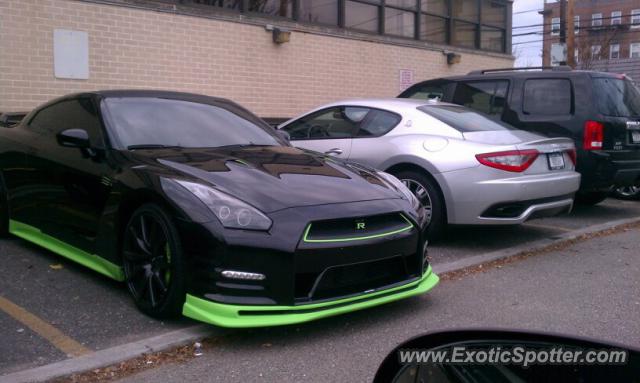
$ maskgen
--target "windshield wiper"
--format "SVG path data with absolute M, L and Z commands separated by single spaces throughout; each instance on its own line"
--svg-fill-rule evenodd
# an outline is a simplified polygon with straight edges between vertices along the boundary
M 137 145 L 131 145 L 127 146 L 128 151 L 129 150 L 133 150 L 142 149 L 142 150 L 147 149 L 156 149 L 177 148 L 181 148 L 180 146 L 172 145 L 151 144 L 139 144 Z

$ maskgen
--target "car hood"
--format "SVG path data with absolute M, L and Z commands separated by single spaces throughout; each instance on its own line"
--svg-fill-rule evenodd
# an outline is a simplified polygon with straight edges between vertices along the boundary
M 163 176 L 194 180 L 211 185 L 254 206 L 267 213 L 292 207 L 351 202 L 401 198 L 401 194 L 377 175 L 372 170 L 359 165 L 346 163 L 315 153 L 288 146 L 250 146 L 206 149 L 167 149 L 137 150 L 129 153 L 154 168 L 160 165 L 163 169 L 159 172 Z
M 484 144 L 507 145 L 512 145 L 544 139 L 547 137 L 526 131 L 520 130 L 500 130 L 496 131 L 484 131 L 464 132 L 463 135 L 466 140 Z

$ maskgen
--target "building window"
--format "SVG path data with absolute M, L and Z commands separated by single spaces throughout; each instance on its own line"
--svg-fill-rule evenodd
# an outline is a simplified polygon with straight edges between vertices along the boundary
M 576 48 L 574 50 L 574 57 L 575 63 L 579 63 L 580 59 L 579 52 L 579 50 L 580 49 Z
M 552 43 L 551 46 L 550 56 L 550 60 L 551 66 L 559 66 L 560 62 L 564 60 L 565 59 L 559 56 L 562 56 L 558 54 L 562 48 L 562 44 L 556 43 Z
M 640 9 L 635 9 L 631 11 L 631 28 L 640 28 Z
M 446 18 L 422 14 L 420 17 L 420 40 L 423 40 L 438 43 L 445 44 L 447 41 L 447 36 L 448 22 Z
M 631 43 L 630 46 L 630 58 L 640 58 L 640 42 L 638 43 Z
M 447 44 L 476 49 L 490 50 L 503 53 L 508 52 L 507 39 L 511 31 L 507 30 L 508 15 L 512 8 L 510 0 L 384 0 L 306 0 L 161 0 L 178 4 L 200 4 L 204 6 L 221 7 L 245 13 L 254 13 L 276 17 L 288 18 L 298 22 L 352 29 L 357 31 L 396 36 L 442 44 Z M 559 32 L 559 18 L 557 28 Z
M 553 17 L 551 23 L 551 35 L 559 35 L 560 31 L 560 18 L 558 17 Z
M 338 0 L 299 0 L 299 13 L 298 17 L 299 21 L 322 24 L 333 25 L 338 25 Z
M 600 45 L 595 45 L 591 46 L 591 58 L 595 60 L 596 60 L 600 59 L 601 47 Z
M 580 17 L 579 15 L 575 15 L 574 18 L 574 34 L 578 34 L 580 30 Z
M 346 1 L 345 8 L 345 27 L 369 32 L 378 32 L 379 28 L 379 6 L 355 1 Z
M 618 44 L 611 44 L 610 47 L 610 59 L 616 59 L 620 58 L 620 45 Z
M 602 26 L 602 13 L 594 13 L 596 14 L 592 14 L 592 26 Z
M 465 47 L 474 48 L 475 44 L 477 29 L 477 25 L 475 24 L 459 21 L 454 21 L 453 29 L 451 39 L 451 44 L 453 45 Z
M 617 25 L 621 24 L 622 18 L 622 12 L 620 11 L 612 11 L 611 14 L 611 25 Z
M 290 0 L 249 0 L 248 5 L 248 11 L 253 12 L 266 14 L 272 16 L 277 16 L 291 18 L 292 16 L 292 12 L 293 2 Z M 230 0 L 229 3 L 233 3 L 235 2 Z M 238 1 L 234 3 L 240 3 L 240 1 Z
M 385 7 L 385 33 L 387 34 L 413 38 L 415 34 L 415 13 L 389 7 Z M 389 4 L 389 0 L 385 3 Z
M 462 0 L 451 0 L 452 7 L 452 11 L 451 15 L 455 18 L 474 22 L 478 20 L 478 7 L 476 1 Z

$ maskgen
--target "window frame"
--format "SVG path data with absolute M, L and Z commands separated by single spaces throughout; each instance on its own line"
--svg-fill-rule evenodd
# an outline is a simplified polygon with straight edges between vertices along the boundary
M 179 4 L 181 6 L 213 7 L 254 17 L 271 18 L 277 20 L 289 20 L 304 24 L 338 28 L 365 34 L 413 40 L 417 42 L 424 42 L 506 54 L 510 54 L 510 32 L 512 4 L 509 0 L 462 0 L 471 2 L 476 8 L 478 17 L 473 21 L 452 15 L 453 0 L 443 0 L 446 10 L 444 14 L 422 8 L 422 0 L 414 0 L 416 5 L 406 6 L 389 4 L 384 0 L 335 0 L 335 4 L 330 5 L 337 7 L 337 23 L 316 22 L 304 20 L 301 13 L 301 0 L 290 0 L 292 9 L 291 17 L 275 15 L 253 11 L 248 11 L 251 0 L 240 0 L 240 8 L 222 8 L 217 1 L 213 4 L 196 3 L 186 0 L 163 0 L 169 3 Z M 347 1 L 377 7 L 377 17 L 375 31 L 346 27 Z M 386 32 L 386 14 L 388 10 L 394 10 L 413 13 L 413 32 L 411 36 Z M 474 41 L 469 46 L 453 43 L 454 22 L 467 22 L 474 26 Z M 421 21 L 423 16 L 436 18 L 445 25 L 443 35 L 436 39 L 422 38 L 422 30 Z M 503 11 L 502 24 L 483 21 L 483 8 L 493 3 L 499 4 Z M 483 49 L 482 40 L 483 28 L 486 33 L 498 31 L 502 34 L 500 50 Z
M 640 58 L 640 42 L 631 42 L 629 48 L 629 58 Z M 634 52 L 638 54 L 638 57 L 633 57 Z
M 574 15 L 574 34 L 579 34 L 580 30 L 580 15 Z
M 630 28 L 637 29 L 635 28 L 640 28 L 640 9 L 632 9 L 630 13 Z
M 603 25 L 603 15 L 600 11 L 600 13 L 593 13 L 591 19 L 591 26 L 594 27 L 602 27 Z M 600 23 L 596 25 L 596 21 Z
M 553 17 L 551 20 L 551 35 L 553 36 L 557 36 L 560 34 L 561 24 L 560 26 L 561 22 L 560 17 Z M 555 29 L 554 28 L 557 24 L 557 31 L 554 32 Z
M 535 119 L 540 119 L 540 117 L 546 118 L 565 117 L 571 116 L 575 115 L 575 93 L 573 81 L 568 77 L 534 77 L 532 78 L 528 78 L 523 81 L 521 86 L 522 91 L 521 100 L 521 111 L 524 116 L 526 116 L 525 120 L 530 118 Z M 543 114 L 527 112 L 525 108 L 526 94 L 526 83 L 529 81 L 536 81 L 539 80 L 560 80 L 569 82 L 570 100 L 570 104 L 569 113 L 565 114 Z
M 369 111 L 363 120 L 358 123 L 358 126 L 352 138 L 353 139 L 363 139 L 383 137 L 398 127 L 403 120 L 403 116 L 399 113 L 386 109 L 366 106 L 370 110 Z M 368 122 L 371 118 L 370 113 L 373 110 L 383 112 L 394 115 L 397 119 L 397 122 L 388 130 L 383 134 L 368 136 L 358 136 L 358 134 L 362 128 L 362 125 Z
M 494 78 L 492 79 L 482 79 L 462 81 L 457 82 L 456 86 L 451 99 L 451 102 L 455 104 L 460 105 L 473 110 L 477 112 L 485 114 L 489 116 L 495 116 L 500 119 L 503 115 L 508 103 L 509 93 L 511 87 L 511 83 L 510 79 L 506 78 Z M 478 83 L 494 83 L 493 92 L 490 97 L 489 108 L 490 112 L 494 109 L 497 90 L 500 83 L 506 83 L 505 93 L 504 97 L 505 101 L 505 105 L 502 107 L 502 111 L 498 114 L 486 113 L 472 107 L 456 103 L 456 93 L 460 88 L 461 85 L 465 86 L 469 86 L 472 84 L 476 84 Z
M 613 11 L 612 10 L 611 15 L 610 25 L 620 25 L 622 22 L 622 12 L 620 11 Z
M 610 46 L 609 59 L 619 59 L 620 57 L 620 44 L 618 43 L 611 43 Z M 617 57 L 613 57 L 613 52 L 617 53 Z M 616 47 L 616 49 L 615 50 L 612 48 Z
M 110 136 L 106 128 L 100 105 L 92 95 L 80 95 L 68 98 L 64 98 L 43 106 L 34 113 L 24 125 L 24 128 L 31 132 L 47 139 L 49 137 L 57 141 L 57 135 L 67 129 L 64 129 L 50 136 L 45 134 L 40 134 L 34 131 L 31 126 L 40 113 L 64 103 L 71 102 L 78 102 L 81 100 L 87 100 L 93 106 L 96 116 L 98 128 L 96 140 L 91 140 L 91 146 L 100 149 L 110 148 Z M 78 127 L 76 128 L 66 128 L 69 129 L 83 129 L 91 136 L 91 132 L 83 127 Z
M 321 137 L 298 139 L 293 138 L 289 132 L 284 130 L 289 126 L 295 123 L 299 123 L 303 119 L 316 115 L 320 115 L 332 109 L 336 109 L 337 108 L 342 109 L 351 107 L 356 108 L 365 108 L 369 110 L 374 109 L 368 106 L 344 104 L 336 105 L 329 106 L 313 111 L 302 116 L 291 122 L 291 123 L 279 128 L 279 130 L 283 130 L 290 134 L 290 141 L 315 141 L 326 140 L 349 139 L 354 139 L 356 135 L 360 128 L 360 125 L 368 118 L 369 112 L 367 114 L 363 119 L 356 124 L 352 132 L 350 137 Z

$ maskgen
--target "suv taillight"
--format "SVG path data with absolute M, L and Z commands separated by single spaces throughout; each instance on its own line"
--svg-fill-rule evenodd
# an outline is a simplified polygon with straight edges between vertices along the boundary
M 477 160 L 484 165 L 498 169 L 513 172 L 523 172 L 535 161 L 539 154 L 538 150 L 516 150 L 512 151 L 499 152 L 480 154 L 476 155 Z
M 604 136 L 604 126 L 602 123 L 594 121 L 586 121 L 584 127 L 584 131 L 583 148 L 586 150 L 601 150 L 603 146 Z

